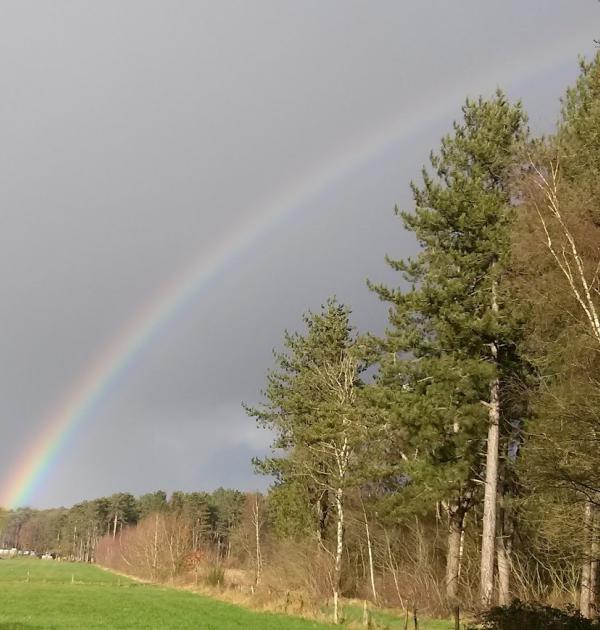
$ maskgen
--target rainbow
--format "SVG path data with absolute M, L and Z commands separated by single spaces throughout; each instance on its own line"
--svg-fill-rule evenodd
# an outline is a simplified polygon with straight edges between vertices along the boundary
M 100 353 L 58 406 L 40 422 L 40 430 L 33 445 L 19 456 L 0 489 L 0 505 L 12 508 L 26 504 L 46 477 L 75 431 L 94 417 L 94 412 L 121 381 L 126 372 L 160 333 L 169 326 L 170 322 L 208 287 L 217 274 L 225 270 L 229 261 L 250 251 L 257 241 L 275 229 L 289 214 L 299 210 L 334 183 L 340 181 L 409 137 L 443 120 L 460 107 L 466 94 L 491 91 L 500 83 L 516 83 L 532 77 L 572 58 L 572 52 L 587 35 L 578 34 L 572 40 L 530 56 L 515 75 L 513 69 L 516 62 L 513 58 L 500 68 L 493 69 L 468 85 L 457 86 L 436 101 L 385 123 L 350 146 L 341 147 L 336 156 L 322 161 L 279 194 L 254 208 L 245 224 L 215 245 L 212 250 L 204 252 L 167 285 L 161 288 L 154 298 L 142 308 Z

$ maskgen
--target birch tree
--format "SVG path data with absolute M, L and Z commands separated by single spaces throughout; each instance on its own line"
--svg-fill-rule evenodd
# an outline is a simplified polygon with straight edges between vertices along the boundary
M 277 368 L 269 373 L 264 405 L 254 409 L 247 408 L 248 413 L 274 432 L 273 457 L 255 461 L 258 470 L 275 476 L 280 498 L 289 488 L 295 497 L 299 483 L 306 488 L 305 497 L 312 497 L 312 505 L 305 506 L 312 514 L 314 536 L 322 550 L 331 556 L 332 566 L 330 580 L 333 599 L 333 623 L 340 622 L 341 581 L 343 566 L 347 491 L 356 481 L 357 457 L 367 437 L 357 401 L 362 365 L 357 355 L 356 337 L 349 323 L 349 310 L 331 299 L 319 313 L 309 313 L 305 316 L 306 334 L 285 334 L 285 352 L 276 354 Z M 330 502 L 326 509 L 335 515 L 331 544 L 322 526 L 323 497 Z
M 573 305 L 568 311 L 574 324 L 591 342 L 597 353 L 600 348 L 600 253 L 598 224 L 600 183 L 600 138 L 598 132 L 600 121 L 600 53 L 590 62 L 581 61 L 581 71 L 575 86 L 569 89 L 563 102 L 562 120 L 554 143 L 555 157 L 545 164 L 532 161 L 534 180 L 540 192 L 539 198 L 533 197 L 533 204 L 542 229 L 542 237 L 549 256 Z M 597 507 L 600 502 L 600 487 L 598 475 L 593 474 L 594 449 L 585 455 L 590 444 L 598 444 L 600 433 L 600 422 L 592 409 L 584 409 L 577 424 L 583 443 L 577 449 L 590 463 L 589 470 L 583 474 L 571 465 L 569 475 L 577 492 L 583 499 L 583 534 L 585 548 L 581 571 L 580 610 L 585 617 L 592 617 L 597 595 L 597 570 L 598 556 Z M 586 376 L 596 390 L 600 387 L 592 375 L 597 362 L 586 358 L 588 351 L 582 349 L 577 355 L 577 363 L 588 365 Z
M 584 242 L 579 241 L 561 204 L 560 181 L 560 164 L 557 158 L 545 169 L 532 162 L 531 166 L 535 175 L 535 182 L 541 192 L 541 202 L 534 201 L 534 205 L 542 230 L 544 242 L 550 256 L 563 280 L 566 288 L 577 308 L 573 315 L 579 326 L 591 339 L 597 350 L 600 350 L 600 275 L 600 248 L 596 248 L 595 255 L 586 255 L 587 246 Z M 579 490 L 584 499 L 584 508 L 583 531 L 587 547 L 582 561 L 580 597 L 580 613 L 586 617 L 592 617 L 596 594 L 598 552 L 597 554 L 596 509 L 598 491 L 587 479 L 579 483 Z M 592 443 L 598 443 L 598 430 L 592 426 L 588 436 Z

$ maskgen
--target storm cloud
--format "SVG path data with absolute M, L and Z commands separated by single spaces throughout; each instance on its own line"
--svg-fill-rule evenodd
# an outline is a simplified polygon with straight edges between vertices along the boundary
M 405 117 L 416 127 L 294 201 L 294 211 L 231 258 L 186 309 L 174 316 L 61 449 L 30 501 L 37 506 L 65 504 L 122 490 L 134 492 L 212 489 L 222 484 L 247 489 L 263 488 L 266 480 L 253 476 L 250 458 L 266 451 L 270 437 L 245 416 L 240 402 L 256 403 L 284 329 L 298 329 L 303 311 L 318 308 L 332 293 L 352 307 L 358 329 L 382 331 L 387 309 L 366 289 L 365 278 L 395 283 L 399 280 L 386 268 L 383 255 L 407 256 L 417 247 L 394 216 L 393 206 L 410 207 L 409 184 L 459 112 L 463 99 L 503 86 L 512 98 L 523 98 L 535 133 L 553 130 L 562 93 L 578 74 L 577 55 L 593 53 L 600 9 L 591 1 L 396 2 L 310 1 L 54 1 L 0 1 L 0 286 L 2 293 L 0 316 L 0 476 L 5 486 L 56 408 L 93 361 L 140 309 L 205 251 L 228 239 L 282 191 L 293 190 L 304 175 L 341 159 L 350 150 Z M 444 102 L 443 112 L 415 124 L 436 102 Z

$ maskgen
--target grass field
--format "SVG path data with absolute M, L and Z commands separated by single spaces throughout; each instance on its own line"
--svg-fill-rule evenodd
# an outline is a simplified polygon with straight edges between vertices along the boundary
M 0 560 L 0 630 L 69 629 L 85 630 L 108 629 L 127 629 L 144 630 L 149 629 L 240 630 L 303 630 L 332 628 L 331 625 L 286 616 L 256 612 L 190 592 L 132 581 L 103 570 L 97 566 L 28 559 Z M 447 622 L 421 623 L 422 630 L 446 630 L 451 627 Z M 377 620 L 392 628 L 403 628 L 401 621 L 381 614 Z M 348 608 L 348 617 L 355 617 L 354 609 Z

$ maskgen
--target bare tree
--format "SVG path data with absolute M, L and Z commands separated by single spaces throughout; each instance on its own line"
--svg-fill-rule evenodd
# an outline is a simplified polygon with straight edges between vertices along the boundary
M 551 162 L 546 173 L 531 160 L 531 166 L 537 177 L 535 182 L 543 196 L 544 206 L 534 203 L 545 237 L 547 249 L 559 270 L 566 280 L 571 293 L 583 313 L 585 327 L 597 345 L 600 346 L 600 319 L 597 302 L 600 295 L 600 262 L 592 271 L 588 270 L 580 247 L 561 209 L 560 196 L 560 162 L 556 160 Z M 594 540 L 595 504 L 590 492 L 586 492 L 584 498 L 584 525 L 588 548 L 585 554 L 581 569 L 580 612 L 587 617 L 592 616 L 595 594 L 595 576 L 597 564 L 594 555 Z

